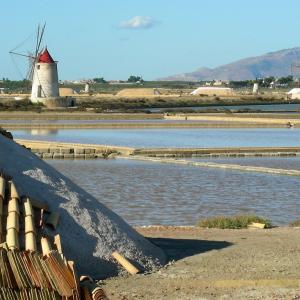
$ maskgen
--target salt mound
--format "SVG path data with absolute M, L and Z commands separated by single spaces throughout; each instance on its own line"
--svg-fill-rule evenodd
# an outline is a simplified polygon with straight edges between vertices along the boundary
M 92 196 L 26 149 L 0 134 L 0 170 L 12 177 L 18 189 L 20 196 L 25 195 L 47 203 L 51 211 L 57 211 L 60 215 L 60 222 L 56 232 L 61 235 L 64 252 L 68 259 L 75 260 L 79 273 L 89 275 L 95 278 L 103 278 L 117 273 L 118 267 L 111 259 L 111 252 L 117 251 L 137 264 L 141 269 L 150 270 L 164 263 L 165 256 L 162 250 L 151 243 L 139 234 L 122 219 Z
M 129 89 L 124 89 L 118 92 L 116 96 L 121 97 L 140 97 L 155 96 L 160 95 L 159 91 L 158 89 L 148 88 L 127 88 Z

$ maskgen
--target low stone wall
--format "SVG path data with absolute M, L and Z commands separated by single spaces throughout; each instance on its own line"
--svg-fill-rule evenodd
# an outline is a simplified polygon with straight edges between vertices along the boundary
M 107 158 L 111 158 L 120 153 L 114 150 L 109 150 L 105 151 L 97 149 L 86 148 L 63 148 L 55 147 L 53 148 L 27 148 L 30 150 L 34 153 L 41 158 L 46 159 L 86 159 Z
M 41 158 L 46 159 L 85 159 L 108 158 L 112 158 L 117 155 L 129 155 L 133 152 L 133 148 L 113 146 L 99 145 L 86 144 L 66 143 L 54 142 L 42 141 L 20 140 L 17 139 L 16 142 L 25 147 L 34 153 Z
M 204 157 L 208 158 L 221 157 L 250 157 L 257 156 L 255 157 L 266 156 L 300 156 L 300 147 L 241 147 L 239 148 L 176 148 L 168 148 L 146 149 L 135 149 L 132 154 L 136 156 L 161 157 Z

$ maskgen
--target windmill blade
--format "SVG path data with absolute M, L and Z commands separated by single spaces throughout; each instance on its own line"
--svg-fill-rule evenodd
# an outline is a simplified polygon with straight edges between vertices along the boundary
M 35 58 L 36 56 L 36 60 L 40 50 L 40 48 L 44 33 L 46 25 L 46 23 L 44 23 L 43 27 L 40 29 L 39 27 L 37 39 L 36 55 Z
M 36 40 L 35 57 L 36 55 L 37 57 L 38 52 L 38 48 L 40 33 L 40 23 L 38 26 Z
M 14 65 L 22 79 L 24 79 L 24 77 L 14 58 L 17 56 L 25 57 L 29 59 L 29 67 L 26 75 L 26 79 L 30 81 L 32 81 L 33 78 L 34 68 L 39 56 L 46 25 L 46 23 L 44 23 L 42 27 L 39 23 L 36 35 L 36 43 L 34 51 L 34 53 L 30 53 L 26 54 L 17 52 L 16 50 L 22 46 L 24 44 L 31 38 L 32 38 L 33 34 L 32 34 L 10 51 L 9 52 L 10 55 Z
M 35 57 L 30 57 L 29 60 L 29 67 L 27 73 L 26 79 L 29 81 L 32 81 L 33 80 L 33 76 L 35 64 Z
M 10 56 L 15 68 L 17 71 L 21 79 L 24 79 L 24 74 L 23 76 L 22 72 L 19 67 L 13 55 L 10 53 Z
M 13 52 L 22 46 L 30 39 L 33 37 L 33 33 L 31 33 L 27 38 L 15 47 L 10 51 L 8 52 L 11 53 L 15 53 Z
M 34 57 L 31 56 L 32 59 L 30 60 L 29 65 L 30 65 L 27 74 L 27 78 L 30 82 L 31 81 L 33 80 L 33 76 L 35 65 L 38 59 L 41 45 L 45 29 L 46 25 L 46 22 L 41 28 L 40 24 L 38 27 L 36 39 L 36 44 Z

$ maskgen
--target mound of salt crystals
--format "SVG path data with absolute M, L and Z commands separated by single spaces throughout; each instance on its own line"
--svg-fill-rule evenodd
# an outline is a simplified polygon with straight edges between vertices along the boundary
M 60 215 L 60 221 L 56 232 L 61 235 L 64 252 L 68 259 L 75 261 L 79 274 L 86 274 L 96 278 L 102 278 L 116 274 L 118 267 L 111 258 L 111 252 L 117 251 L 134 262 L 142 269 L 150 270 L 165 263 L 165 256 L 162 250 L 151 243 L 139 234 L 120 217 L 78 186 L 29 151 L 4 136 L 0 135 L 0 170 L 12 176 L 20 195 L 25 195 L 47 203 L 51 211 L 57 211 Z

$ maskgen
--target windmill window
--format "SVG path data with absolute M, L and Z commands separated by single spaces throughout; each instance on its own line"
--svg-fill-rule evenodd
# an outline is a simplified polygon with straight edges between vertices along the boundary
M 37 65 L 37 69 L 40 69 L 40 65 Z

